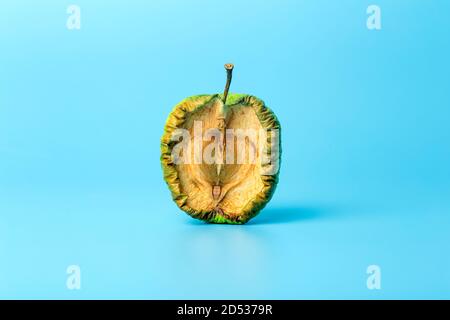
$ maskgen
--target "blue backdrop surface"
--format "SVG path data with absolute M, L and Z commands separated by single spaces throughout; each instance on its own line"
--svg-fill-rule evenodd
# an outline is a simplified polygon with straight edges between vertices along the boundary
M 174 1 L 17 1 L 0 3 L 0 298 L 46 298 L 69 299 L 110 298 L 264 298 L 269 299 L 332 298 L 450 298 L 450 99 L 449 86 L 450 64 L 450 2 L 442 0 L 310 1 Z M 159 157 L 159 141 L 167 115 L 177 102 L 194 94 L 222 92 L 225 79 L 224 62 L 234 62 L 235 69 L 231 92 L 255 94 L 275 111 L 283 127 L 283 155 L 279 185 L 272 201 L 260 215 L 245 226 L 206 225 L 190 218 L 176 207 L 162 178 Z M 81 9 L 81 30 L 70 30 L 66 27 L 67 7 L 73 3 Z M 381 30 L 368 30 L 366 7 L 375 3 L 381 10 Z M 66 269 L 70 264 L 81 267 L 81 290 L 68 290 Z M 368 265 L 378 265 L 381 270 L 381 290 L 369 290 L 366 285 Z

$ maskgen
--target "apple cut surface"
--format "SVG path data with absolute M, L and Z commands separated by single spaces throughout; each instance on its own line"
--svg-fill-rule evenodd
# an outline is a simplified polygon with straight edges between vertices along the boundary
M 181 209 L 195 218 L 214 223 L 244 224 L 259 212 L 271 198 L 278 181 L 278 167 L 274 169 L 274 161 L 263 161 L 263 150 L 276 151 L 275 165 L 279 166 L 280 148 L 279 136 L 276 141 L 268 135 L 260 134 L 271 130 L 279 133 L 280 126 L 276 117 L 262 101 L 254 96 L 242 94 L 225 94 L 192 96 L 179 103 L 168 117 L 161 142 L 161 160 L 164 176 L 174 200 Z M 187 133 L 181 139 L 173 141 L 174 134 L 180 129 Z M 184 150 L 177 155 L 176 149 L 182 140 Z M 208 155 L 214 156 L 208 160 Z M 217 133 L 208 135 L 208 132 Z

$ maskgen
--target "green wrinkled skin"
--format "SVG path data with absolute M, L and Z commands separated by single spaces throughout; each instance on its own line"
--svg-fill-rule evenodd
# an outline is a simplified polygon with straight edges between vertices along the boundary
M 243 224 L 247 222 L 258 214 L 270 200 L 275 190 L 279 176 L 279 171 L 273 175 L 261 176 L 264 186 L 263 190 L 253 199 L 249 199 L 249 203 L 239 215 L 236 219 L 229 219 L 212 211 L 195 210 L 186 204 L 187 195 L 182 192 L 175 165 L 172 160 L 171 155 L 173 145 L 170 140 L 174 130 L 181 127 L 184 123 L 187 114 L 193 112 L 207 104 L 211 99 L 219 97 L 222 98 L 221 94 L 214 95 L 200 95 L 189 97 L 177 104 L 169 115 L 166 122 L 161 140 L 161 155 L 160 159 L 164 178 L 171 192 L 172 198 L 179 208 L 188 213 L 191 217 L 211 223 L 228 224 Z M 273 112 L 265 105 L 263 101 L 253 96 L 244 94 L 229 94 L 226 103 L 227 107 L 233 108 L 233 105 L 244 105 L 253 108 L 263 128 L 268 129 L 278 129 L 280 133 L 279 147 L 281 164 L 281 130 L 279 122 Z

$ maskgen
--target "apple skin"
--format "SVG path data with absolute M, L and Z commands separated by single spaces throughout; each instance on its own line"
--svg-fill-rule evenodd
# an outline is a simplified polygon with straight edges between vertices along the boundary
M 182 127 L 187 113 L 192 112 L 205 105 L 213 99 L 218 97 L 222 98 L 223 94 L 214 94 L 212 95 L 198 95 L 189 97 L 183 100 L 175 106 L 169 115 L 166 122 L 161 140 L 161 155 L 160 159 L 164 178 L 171 192 L 172 197 L 177 206 L 192 217 L 209 223 L 228 224 L 245 224 L 259 213 L 271 199 L 275 191 L 279 178 L 279 167 L 275 174 L 271 175 L 260 175 L 264 185 L 262 190 L 254 198 L 250 200 L 247 206 L 235 218 L 229 218 L 211 211 L 194 209 L 187 205 L 187 195 L 182 192 L 177 170 L 171 156 L 172 148 L 171 138 L 174 130 Z M 277 129 L 279 133 L 278 157 L 279 165 L 281 162 L 281 129 L 279 121 L 273 112 L 265 105 L 263 101 L 254 96 L 245 94 L 234 94 L 230 93 L 227 98 L 226 103 L 227 107 L 233 108 L 233 105 L 244 105 L 253 108 L 261 124 L 264 129 Z

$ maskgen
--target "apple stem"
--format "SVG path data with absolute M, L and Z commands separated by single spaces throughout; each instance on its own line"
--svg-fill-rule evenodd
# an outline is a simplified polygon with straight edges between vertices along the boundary
M 234 66 L 234 65 L 230 63 L 226 63 L 224 67 L 225 67 L 227 74 L 227 79 L 224 91 L 223 98 L 223 103 L 226 104 L 226 101 L 228 94 L 232 78 L 232 73 Z

